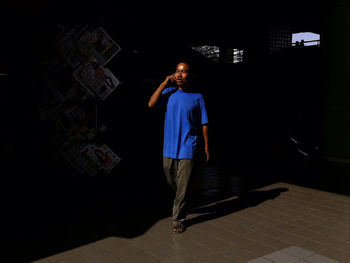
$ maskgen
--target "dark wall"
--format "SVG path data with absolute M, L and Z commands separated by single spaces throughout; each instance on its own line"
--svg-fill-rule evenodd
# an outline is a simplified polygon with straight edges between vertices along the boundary
M 268 152 L 273 155 L 272 148 L 280 146 L 286 135 L 288 129 L 299 113 L 311 115 L 319 113 L 321 85 L 318 75 L 321 69 L 321 54 L 319 48 L 306 48 L 302 50 L 291 49 L 268 57 L 264 60 L 251 64 L 216 64 L 196 53 L 185 44 L 179 44 L 167 38 L 142 39 L 128 38 L 126 32 L 112 26 L 108 23 L 101 23 L 123 49 L 107 66 L 120 78 L 122 84 L 101 106 L 101 116 L 109 128 L 102 138 L 123 158 L 122 167 L 134 168 L 133 163 L 141 157 L 142 167 L 154 168 L 153 156 L 161 157 L 163 118 L 162 112 L 147 108 L 148 99 L 167 74 L 172 74 L 179 59 L 190 59 L 197 69 L 200 90 L 205 96 L 211 123 L 211 146 L 214 159 L 228 160 L 233 157 L 251 161 L 251 156 Z M 54 177 L 55 171 L 43 161 L 40 152 L 41 146 L 49 139 L 50 134 L 42 134 L 40 100 L 44 99 L 39 89 L 42 69 L 41 57 L 51 55 L 46 33 L 50 30 L 50 25 L 44 25 L 36 19 L 23 18 L 23 22 L 11 25 L 8 35 L 11 40 L 2 50 L 10 73 L 6 81 L 6 104 L 4 118 L 7 122 L 4 131 L 8 139 L 10 154 L 2 154 L 10 159 L 7 163 L 13 172 L 20 175 L 23 180 L 35 181 L 34 176 L 29 180 L 23 173 L 30 170 L 38 174 L 39 181 Z M 19 166 L 11 165 L 19 161 L 24 165 Z M 50 177 L 40 175 L 51 173 Z M 59 179 L 63 175 L 56 175 Z

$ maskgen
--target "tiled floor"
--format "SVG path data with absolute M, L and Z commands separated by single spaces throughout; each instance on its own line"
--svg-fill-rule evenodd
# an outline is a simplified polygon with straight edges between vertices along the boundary
M 292 246 L 269 254 L 262 257 L 257 258 L 246 263 L 269 263 L 273 262 L 290 263 L 294 262 L 299 263 L 303 262 L 305 263 L 309 262 L 310 263 L 335 263 L 340 262 L 329 258 L 313 252 L 309 250 L 306 250 L 296 246 Z
M 32 262 L 41 263 L 92 263 L 117 263 L 121 262 L 142 263 L 152 262 L 179 263 L 206 262 L 211 263 L 230 262 L 269 263 L 274 262 L 279 263 L 298 262 L 319 263 L 350 262 L 350 197 L 281 182 L 272 184 L 262 188 L 256 189 L 238 197 L 234 196 L 191 211 L 188 222 L 189 226 L 183 234 L 175 235 L 171 233 L 171 218 L 162 219 L 154 224 L 142 235 L 130 239 L 112 236 L 54 255 Z

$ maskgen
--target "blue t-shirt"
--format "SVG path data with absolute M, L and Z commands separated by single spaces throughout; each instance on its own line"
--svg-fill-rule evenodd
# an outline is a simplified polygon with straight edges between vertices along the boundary
M 163 156 L 175 159 L 193 159 L 195 151 L 197 146 L 198 134 L 201 130 L 202 125 L 208 123 L 208 119 L 203 97 L 200 93 L 194 93 L 183 91 L 174 87 L 170 87 L 163 90 L 160 102 L 162 104 L 166 103 L 166 108 L 164 130 L 164 141 Z

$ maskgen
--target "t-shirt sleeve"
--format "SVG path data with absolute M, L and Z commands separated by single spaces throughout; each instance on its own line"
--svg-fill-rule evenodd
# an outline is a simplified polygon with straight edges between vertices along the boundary
M 208 118 L 206 109 L 204 101 L 203 96 L 201 96 L 199 101 L 201 113 L 201 124 L 204 125 L 202 124 L 207 124 L 208 122 Z
M 170 95 L 177 89 L 174 87 L 167 87 L 169 88 L 165 88 L 162 92 L 161 95 L 157 104 L 157 106 L 162 106 L 167 103 L 168 100 Z

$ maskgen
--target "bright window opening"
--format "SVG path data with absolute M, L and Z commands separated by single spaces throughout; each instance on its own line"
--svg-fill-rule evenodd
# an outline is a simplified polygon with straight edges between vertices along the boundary
M 321 35 L 310 32 L 299 32 L 301 33 L 296 33 L 292 35 L 292 46 L 319 46 L 320 44 L 320 36 Z
M 193 49 L 216 62 L 220 61 L 224 63 L 238 63 L 243 62 L 243 50 L 241 49 L 225 48 L 221 50 L 219 46 L 211 46 L 206 45 L 202 46 L 192 47 L 192 49 Z
M 233 52 L 234 50 L 233 59 L 233 63 L 238 63 L 243 62 L 243 50 L 241 49 L 234 49 Z
M 218 46 L 214 46 L 205 45 L 201 46 L 193 47 L 191 48 L 197 51 L 203 55 L 211 59 L 216 62 L 220 61 L 219 60 L 219 54 L 220 48 Z

